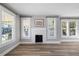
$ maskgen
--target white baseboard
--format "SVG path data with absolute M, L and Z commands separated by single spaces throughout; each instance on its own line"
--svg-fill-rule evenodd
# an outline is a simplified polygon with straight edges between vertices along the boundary
M 60 44 L 62 42 L 58 41 L 54 41 L 52 42 L 45 42 L 43 43 L 50 44 Z
M 20 44 L 34 44 L 36 43 L 30 42 L 20 42 Z
M 79 40 L 61 40 L 61 42 L 79 42 Z
M 18 42 L 17 44 L 6 50 L 2 53 L 1 52 L 0 56 L 3 56 L 9 52 L 13 49 L 17 47 L 20 43 Z
M 20 44 L 60 44 L 62 42 L 58 41 L 53 41 L 55 42 L 45 42 L 41 43 L 29 42 L 20 42 Z

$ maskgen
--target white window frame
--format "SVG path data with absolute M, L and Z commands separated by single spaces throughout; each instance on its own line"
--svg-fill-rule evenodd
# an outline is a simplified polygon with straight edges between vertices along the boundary
M 21 33 L 21 39 L 31 39 L 31 17 L 22 17 L 21 20 L 21 31 L 22 35 Z M 29 28 L 30 28 L 28 36 L 24 36 L 24 32 L 23 23 L 26 19 L 26 21 L 29 20 L 30 22 L 30 23 L 29 26 L 30 24 Z
M 14 18 L 13 23 L 12 35 L 12 39 L 4 41 L 3 43 L 1 40 L 0 47 L 1 47 L 5 46 L 12 42 L 14 42 L 16 38 L 15 31 L 15 23 L 16 15 L 12 12 L 10 11 L 6 8 L 0 5 L 1 6 L 0 10 L 1 8 L 0 12 L 1 10 L 1 19 L 0 17 L 1 21 L 5 18 L 4 17 L 3 14 L 4 16 L 3 12 L 5 12 L 9 14 Z M 0 24 L 1 26 L 1 22 Z
M 78 20 L 72 19 L 61 19 L 61 37 L 66 38 L 73 38 L 77 37 L 77 30 L 78 26 L 77 28 L 78 23 Z M 76 31 L 76 35 L 74 35 L 70 36 L 69 33 L 69 22 L 71 22 L 74 21 L 76 22 L 76 29 L 75 27 Z M 67 35 L 66 36 L 62 35 L 62 21 L 68 22 L 67 23 L 66 27 L 67 25 Z
M 4 10 L 2 11 L 2 20 L 4 20 L 4 15 L 5 15 L 5 13 L 9 14 L 13 18 L 13 24 L 12 24 L 12 39 L 9 40 L 13 40 L 14 37 L 14 31 L 15 31 L 14 29 L 15 29 L 14 24 L 15 24 L 15 17 L 14 16 L 6 11 L 4 11 Z M 2 21 L 3 22 L 3 21 Z M 5 42 L 6 42 L 6 41 Z
M 56 30 L 56 24 L 57 18 L 55 17 L 49 17 L 45 18 L 47 19 L 47 39 L 56 39 L 56 33 L 57 35 Z M 52 18 L 54 19 L 54 36 L 49 36 L 48 33 L 48 19 L 49 19 Z

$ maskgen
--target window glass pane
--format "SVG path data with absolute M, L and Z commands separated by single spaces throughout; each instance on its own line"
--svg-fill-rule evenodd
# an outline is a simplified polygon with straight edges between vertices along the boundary
M 65 37 L 67 34 L 67 33 L 66 29 L 62 29 L 62 33 Z
M 25 36 L 28 36 L 29 35 L 30 25 L 30 17 L 29 19 L 23 20 L 23 24 Z
M 4 22 L 6 21 L 2 22 L 2 41 L 11 39 L 12 37 L 12 27 L 11 22 Z
M 4 11 L 1 13 L 3 13 L 2 17 L 3 16 L 1 24 L 2 24 L 1 29 L 2 34 L 1 32 L 2 43 L 3 42 L 7 40 L 11 40 L 12 38 L 12 34 L 13 26 L 12 28 L 13 24 L 14 17 L 8 13 Z
M 65 36 L 67 35 L 67 22 L 66 21 L 62 21 L 62 25 L 61 23 L 62 27 L 62 35 Z
M 62 28 L 67 28 L 66 22 L 63 21 L 62 24 Z
M 69 35 L 72 36 L 72 35 L 76 35 L 76 33 L 75 29 L 70 29 L 69 31 Z
M 54 36 L 54 18 L 49 18 L 48 21 L 48 28 L 49 36 Z
M 51 39 L 56 38 L 56 22 L 57 18 L 49 17 L 47 19 L 47 39 Z
M 72 36 L 72 35 L 76 35 L 76 22 L 75 21 L 71 21 L 70 23 L 69 21 L 69 35 Z
M 31 25 L 30 24 L 31 20 L 30 22 L 31 18 L 27 18 L 29 17 L 25 18 L 22 18 L 22 38 L 30 38 L 30 31 L 31 31 L 30 29 Z
M 73 21 L 69 23 L 69 28 L 76 28 L 76 23 L 77 22 Z
M 54 19 L 53 18 L 48 21 L 48 26 L 54 28 Z

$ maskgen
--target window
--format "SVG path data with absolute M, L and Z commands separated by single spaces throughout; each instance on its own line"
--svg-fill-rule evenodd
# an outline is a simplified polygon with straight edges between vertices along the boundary
M 52 39 L 56 37 L 56 18 L 47 18 L 47 35 L 48 39 Z
M 30 23 L 31 25 L 30 20 L 32 18 L 21 18 L 22 20 L 22 38 L 26 39 L 24 38 L 29 39 L 30 37 L 30 27 L 31 27 Z
M 69 19 L 71 20 L 61 20 L 61 28 L 62 36 L 66 36 L 64 37 L 70 36 L 68 37 L 72 36 L 70 37 L 75 37 L 77 34 L 77 30 L 76 32 L 77 28 L 77 20 Z
M 1 28 L 1 41 L 4 42 L 5 42 L 12 39 L 13 32 L 14 28 L 13 27 L 14 23 L 14 19 L 13 15 L 10 14 L 4 11 L 2 11 L 2 15 Z

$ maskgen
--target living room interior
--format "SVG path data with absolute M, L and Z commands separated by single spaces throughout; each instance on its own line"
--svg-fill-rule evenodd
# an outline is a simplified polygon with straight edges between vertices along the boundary
M 79 48 L 78 50 L 79 46 L 79 3 L 0 3 L 0 56 L 79 56 Z

